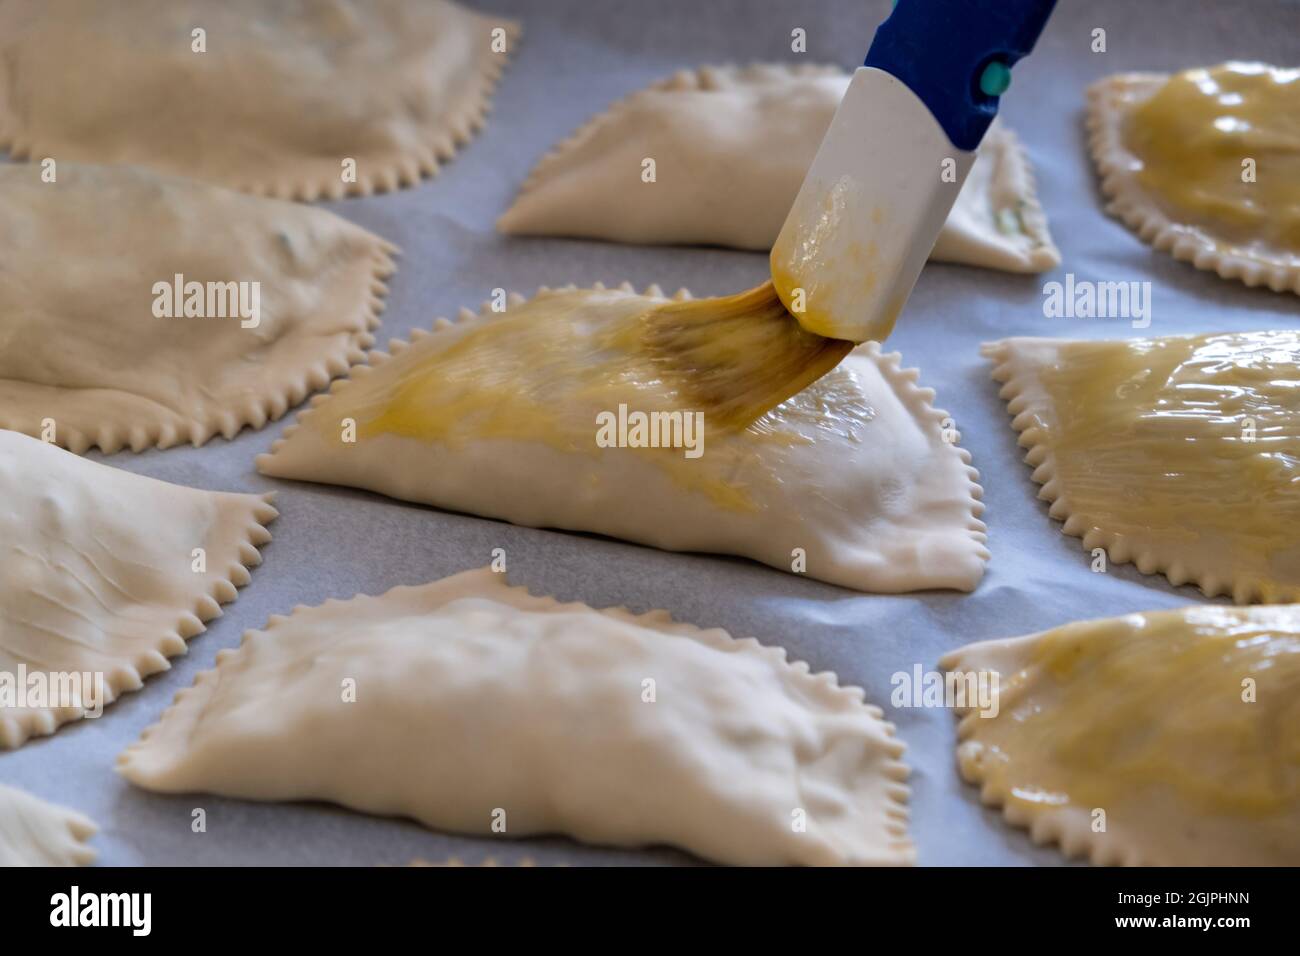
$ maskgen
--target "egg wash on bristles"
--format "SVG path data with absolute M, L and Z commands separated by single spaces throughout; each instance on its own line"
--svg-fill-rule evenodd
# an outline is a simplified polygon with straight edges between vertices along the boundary
M 655 436 L 668 426 L 672 453 L 679 454 L 678 440 L 702 449 L 703 435 L 748 430 L 758 439 L 800 444 L 808 438 L 780 425 L 773 416 L 794 416 L 822 427 L 856 431 L 834 383 L 796 409 L 787 401 L 837 366 L 854 344 L 805 332 L 783 307 L 770 282 L 739 295 L 706 299 L 653 300 L 621 290 L 558 290 L 540 295 L 516 309 L 471 325 L 441 348 L 400 355 L 389 387 L 357 406 L 356 425 L 359 437 L 393 434 L 458 445 L 471 439 L 527 439 L 574 452 L 596 452 L 600 417 L 636 414 Z M 871 409 L 855 409 L 851 415 L 870 419 Z M 652 440 L 642 451 L 657 452 L 661 445 Z
M 655 308 L 642 315 L 643 341 L 651 362 L 662 374 L 663 383 L 677 395 L 681 406 L 701 411 L 714 427 L 742 429 L 834 369 L 854 347 L 854 342 L 821 336 L 804 330 L 785 307 L 770 280 L 755 288 L 732 296 L 674 301 Z

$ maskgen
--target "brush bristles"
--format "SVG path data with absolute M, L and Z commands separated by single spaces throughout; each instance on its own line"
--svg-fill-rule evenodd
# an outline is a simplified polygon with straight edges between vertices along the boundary
M 733 296 L 671 302 L 644 315 L 646 347 L 669 384 L 678 388 L 683 404 L 705 413 L 707 421 L 726 427 L 744 427 L 814 382 L 837 366 L 855 345 L 850 341 L 821 337 L 802 328 L 781 302 L 771 280 L 756 288 Z

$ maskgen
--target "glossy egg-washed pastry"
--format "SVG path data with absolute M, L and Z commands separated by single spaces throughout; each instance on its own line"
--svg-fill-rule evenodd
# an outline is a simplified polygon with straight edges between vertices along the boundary
M 0 867 L 60 867 L 89 865 L 97 855 L 86 843 L 97 831 L 95 824 L 80 813 L 60 807 L 20 790 L 0 784 Z
M 987 559 L 977 477 L 947 415 L 932 406 L 933 393 L 874 343 L 858 348 L 833 372 L 745 427 L 719 425 L 692 403 L 644 346 L 645 317 L 672 302 L 653 287 L 641 295 L 627 287 L 543 290 L 529 301 L 514 295 L 500 314 L 488 307 L 393 346 L 315 402 L 256 465 L 262 474 L 361 487 L 404 499 L 534 526 L 595 532 L 667 549 L 737 554 L 859 590 L 896 592 L 928 588 L 973 589 Z M 658 415 L 659 427 L 638 429 L 633 415 Z
M 1215 67 L 1190 69 L 1176 74 L 1137 73 L 1112 76 L 1093 85 L 1087 94 L 1090 143 L 1110 212 L 1122 220 L 1144 240 L 1184 261 L 1250 285 L 1300 293 L 1300 70 L 1231 61 Z
M 723 66 L 686 70 L 631 95 L 592 120 L 542 158 L 497 226 L 511 234 L 580 236 L 632 243 L 707 244 L 766 251 L 772 246 L 851 78 L 839 66 L 757 64 L 745 67 Z M 1043 272 L 1061 261 L 1036 196 L 1032 170 L 1017 137 L 995 123 L 980 146 L 980 152 L 929 258 L 1015 272 Z M 653 182 L 643 181 L 647 158 L 655 162 Z
M 217 493 L 171 484 L 102 465 L 16 432 L 0 430 L 0 671 L 16 681 L 23 672 L 47 690 L 0 701 L 0 750 L 16 747 L 113 702 L 122 693 L 139 689 L 145 677 L 169 668 L 168 658 L 185 653 L 187 639 L 200 633 L 250 578 L 248 569 L 261 563 L 257 548 L 271 539 L 266 527 L 277 515 L 268 498 L 247 494 Z
M 277 0 L 271 4 L 257 0 L 134 0 L 128 3 L 99 3 L 80 0 L 0 0 L 0 148 L 21 159 L 138 164 L 251 192 L 305 200 L 396 189 L 432 174 L 483 124 L 491 92 L 520 33 L 515 22 L 470 11 L 446 0 Z
M 85 166 L 59 161 L 51 183 L 35 165 L 0 165 L 0 413 L 0 427 L 37 435 L 80 453 L 94 445 L 107 452 L 204 443 L 217 433 L 231 438 L 244 426 L 261 427 L 362 359 L 380 319 L 396 249 L 391 243 L 324 210 L 246 195 L 206 184 L 126 166 Z
M 667 611 L 638 614 L 533 596 L 485 568 L 424 585 L 301 608 L 246 635 L 239 650 L 220 652 L 216 669 L 204 672 L 119 760 L 119 771 L 133 784 L 160 792 L 204 792 L 260 800 L 327 800 L 369 813 L 410 817 L 431 828 L 505 839 L 558 832 L 590 843 L 623 846 L 669 844 L 718 862 L 734 864 L 910 864 L 915 853 L 907 834 L 907 771 L 894 730 L 858 688 L 840 687 L 834 675 L 787 662 L 784 650 L 671 621 Z
M 1226 593 L 1239 603 L 1300 601 L 1300 332 L 1272 331 L 1100 341 L 1012 338 L 984 346 L 1030 463 L 1052 516 L 1064 522 L 1063 532 L 1083 538 L 1084 549 L 1105 548 L 1112 562 L 1134 562 L 1143 573 L 1164 573 L 1173 584 L 1195 583 L 1208 597 Z
M 971 644 L 945 657 L 940 664 L 950 672 L 998 674 L 998 704 L 995 717 L 962 708 L 958 754 L 962 777 L 981 788 L 983 802 L 1002 808 L 1008 822 L 1027 828 L 1037 843 L 1057 842 L 1064 853 L 1105 864 L 1206 866 L 1300 865 L 1300 606 L 1238 608 L 1194 606 L 1067 625 L 1033 636 Z

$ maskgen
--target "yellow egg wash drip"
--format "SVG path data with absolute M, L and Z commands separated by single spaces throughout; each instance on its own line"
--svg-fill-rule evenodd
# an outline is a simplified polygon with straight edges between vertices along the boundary
M 580 290 L 543 295 L 510 308 L 501 315 L 466 321 L 472 325 L 435 334 L 396 354 L 386 366 L 382 384 L 375 384 L 379 376 L 362 377 L 336 396 L 340 415 L 355 418 L 359 441 L 385 434 L 447 444 L 452 450 L 466 442 L 484 439 L 541 442 L 561 452 L 594 456 L 609 453 L 643 455 L 685 488 L 705 494 L 717 505 L 742 512 L 756 508 L 746 486 L 748 480 L 776 480 L 766 473 L 754 476 L 755 460 L 742 449 L 762 444 L 793 448 L 813 441 L 794 426 L 818 416 L 818 428 L 831 428 L 857 441 L 858 429 L 875 413 L 854 403 L 842 369 L 836 371 L 737 432 L 703 418 L 702 455 L 688 459 L 681 447 L 602 448 L 597 442 L 597 414 L 625 407 L 632 411 L 695 414 L 676 387 L 666 381 L 642 348 L 643 316 L 666 301 L 617 290 Z M 336 433 L 336 420 L 320 425 Z
M 1124 131 L 1125 146 L 1142 162 L 1136 177 L 1173 220 L 1203 227 L 1235 244 L 1245 246 L 1262 242 L 1294 252 L 1300 251 L 1300 70 L 1283 70 L 1259 64 L 1231 63 L 1209 69 L 1194 69 L 1177 74 L 1129 115 Z M 1253 181 L 1245 181 L 1243 161 L 1253 160 Z
M 1144 793 L 1157 798 L 1166 793 L 1202 811 L 1257 819 L 1300 814 L 1300 606 L 1240 609 L 1205 606 L 1064 626 L 1039 637 L 1028 667 L 1014 675 L 1002 675 L 999 716 L 981 721 L 976 733 L 986 745 L 988 778 L 1005 785 L 1016 799 L 1035 804 L 1101 807 L 1116 815 Z
M 1060 346 L 1056 362 L 1037 373 L 1053 407 L 1039 424 L 1056 463 L 1056 478 L 1072 512 L 1091 528 L 1159 543 L 1167 554 L 1186 546 L 1210 547 L 1235 568 L 1259 578 L 1267 601 L 1271 593 L 1300 586 L 1300 411 L 1300 333 L 1283 331 L 1115 341 L 1071 342 Z

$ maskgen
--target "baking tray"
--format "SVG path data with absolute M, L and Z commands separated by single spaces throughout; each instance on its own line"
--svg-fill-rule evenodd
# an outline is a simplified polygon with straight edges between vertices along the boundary
M 1063 859 L 986 809 L 955 772 L 955 721 L 948 710 L 890 708 L 890 677 L 970 641 L 1027 633 L 1082 618 L 1185 605 L 1200 595 L 1124 565 L 1092 574 L 1089 556 L 1046 515 L 977 346 L 1007 335 L 1121 337 L 1136 334 L 1125 319 L 1045 319 L 1042 286 L 1071 272 L 1081 279 L 1152 282 L 1152 335 L 1292 327 L 1300 300 L 1226 281 L 1154 252 L 1102 211 L 1082 127 L 1083 90 L 1096 77 L 1127 70 L 1172 70 L 1242 57 L 1289 65 L 1300 59 L 1300 4 L 1278 0 L 1062 0 L 1034 55 L 1018 66 L 1001 114 L 1027 147 L 1064 265 L 1046 276 L 1018 276 L 958 266 L 928 265 L 890 342 L 955 419 L 983 477 L 992 560 L 975 593 L 860 594 L 737 559 L 668 553 L 592 536 L 528 529 L 386 499 L 367 492 L 266 479 L 252 465 L 293 418 L 204 447 L 90 457 L 133 472 L 212 490 L 275 492 L 281 515 L 251 584 L 169 670 L 111 706 L 100 720 L 82 721 L 0 757 L 0 779 L 86 813 L 102 827 L 93 842 L 102 864 L 402 864 L 414 859 L 582 864 L 690 863 L 691 856 L 668 849 L 629 851 L 582 846 L 567 839 L 475 839 L 432 833 L 411 822 L 377 818 L 321 804 L 261 804 L 202 795 L 162 796 L 129 787 L 113 770 L 114 759 L 222 649 L 238 646 L 241 633 L 294 606 L 424 582 L 488 563 L 495 547 L 506 549 L 511 581 L 564 600 L 670 611 L 682 620 L 760 639 L 864 689 L 897 725 L 912 769 L 912 832 L 922 864 L 1056 865 Z M 714 63 L 765 61 L 859 63 L 889 2 L 736 0 L 479 0 L 468 5 L 524 21 L 524 37 L 498 89 L 488 126 L 434 179 L 395 194 L 324 204 L 404 248 L 380 333 L 380 344 L 486 299 L 497 286 L 530 294 L 540 285 L 634 282 L 716 295 L 746 288 L 765 278 L 766 255 L 715 249 L 642 247 L 558 239 L 511 239 L 492 228 L 536 159 L 609 103 L 676 70 Z M 190 832 L 193 808 L 207 810 L 207 832 Z M 807 54 L 790 52 L 793 28 L 807 33 Z M 1107 53 L 1091 52 L 1092 30 L 1107 30 Z

